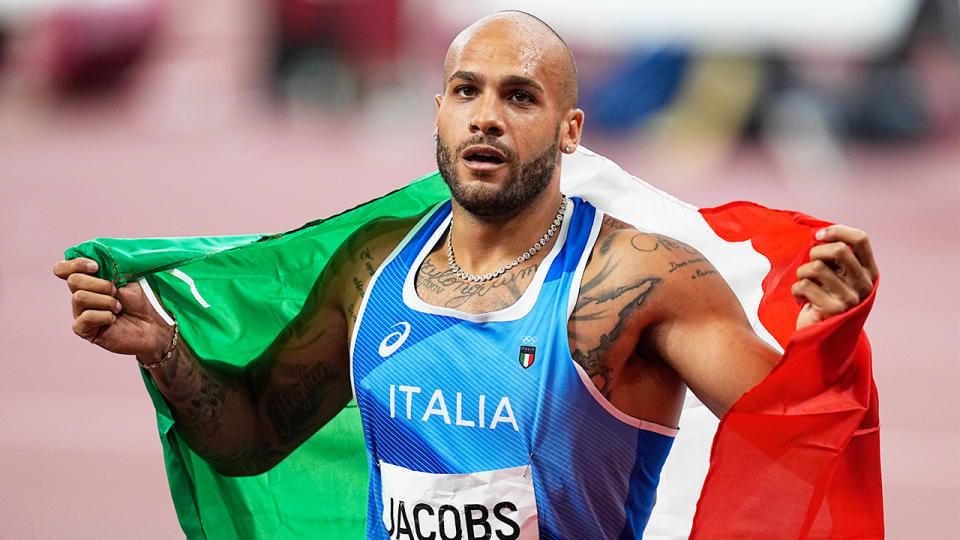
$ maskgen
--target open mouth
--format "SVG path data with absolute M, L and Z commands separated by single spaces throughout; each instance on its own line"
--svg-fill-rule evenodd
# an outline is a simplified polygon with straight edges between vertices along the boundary
M 499 151 L 491 147 L 470 147 L 462 154 L 465 161 L 471 164 L 478 165 L 482 165 L 486 164 L 493 165 L 501 164 L 505 162 L 505 156 Z

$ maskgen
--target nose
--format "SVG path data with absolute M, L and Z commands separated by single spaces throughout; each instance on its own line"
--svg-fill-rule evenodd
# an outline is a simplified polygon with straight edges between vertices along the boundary
M 498 98 L 488 92 L 479 99 L 475 101 L 473 114 L 470 120 L 470 131 L 476 133 L 481 133 L 485 135 L 500 136 L 504 134 L 504 125 L 502 115 L 501 104 Z

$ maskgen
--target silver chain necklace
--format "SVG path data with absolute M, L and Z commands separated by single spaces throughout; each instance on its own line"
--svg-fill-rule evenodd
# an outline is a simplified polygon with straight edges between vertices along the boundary
M 493 279 L 529 259 L 544 247 L 554 235 L 562 223 L 563 217 L 566 211 L 568 200 L 563 194 L 557 215 L 546 233 L 531 248 L 515 259 L 502 266 L 496 271 L 480 275 L 471 274 L 466 272 L 457 265 L 454 256 L 452 245 L 452 220 L 448 234 L 447 245 L 447 252 L 449 268 L 460 279 L 470 282 L 485 282 Z

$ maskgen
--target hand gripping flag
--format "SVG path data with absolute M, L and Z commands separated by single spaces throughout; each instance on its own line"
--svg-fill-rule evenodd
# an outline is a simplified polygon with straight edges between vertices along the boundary
M 601 156 L 582 148 L 564 158 L 561 185 L 566 194 L 581 196 L 609 214 L 642 229 L 662 233 L 692 245 L 707 256 L 734 290 L 758 336 L 785 353 L 782 361 L 766 379 L 742 397 L 719 422 L 690 393 L 684 406 L 679 435 L 662 473 L 657 500 L 645 538 L 877 538 L 883 535 L 877 402 L 868 341 L 861 329 L 874 295 L 849 312 L 794 333 L 799 306 L 789 293 L 797 267 L 806 262 L 815 231 L 829 224 L 798 213 L 773 210 L 742 201 L 704 210 L 690 206 L 635 178 Z M 450 195 L 435 172 L 385 196 L 338 215 L 283 234 L 228 237 L 124 240 L 96 239 L 67 250 L 67 257 L 86 256 L 100 261 L 100 275 L 120 285 L 139 280 L 160 304 L 176 316 L 183 336 L 202 358 L 215 358 L 243 365 L 257 357 L 298 313 L 309 290 L 337 247 L 364 223 L 382 216 L 416 216 Z M 142 374 L 156 409 L 170 487 L 181 525 L 188 538 L 363 538 L 367 468 L 358 411 L 353 403 L 275 468 L 257 477 L 224 478 L 177 437 L 168 407 L 147 373 Z

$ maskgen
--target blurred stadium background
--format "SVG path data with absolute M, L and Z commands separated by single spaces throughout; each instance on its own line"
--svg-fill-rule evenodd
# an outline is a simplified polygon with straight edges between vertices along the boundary
M 889 539 L 957 538 L 960 530 L 960 197 L 960 2 L 953 0 L 676 1 L 671 3 L 591 1 L 588 6 L 563 7 L 557 2 L 401 0 L 0 0 L 0 368 L 0 538 L 180 538 L 165 480 L 151 406 L 132 360 L 111 356 L 73 337 L 66 289 L 49 271 L 66 247 L 96 236 L 122 237 L 232 234 L 286 230 L 387 192 L 434 168 L 432 128 L 443 55 L 451 38 L 473 19 L 499 9 L 526 9 L 555 26 L 575 51 L 581 74 L 581 106 L 586 112 L 585 145 L 619 162 L 627 170 L 695 205 L 707 206 L 741 198 L 798 210 L 868 230 L 881 267 L 881 289 L 868 325 L 880 395 L 886 523 Z

